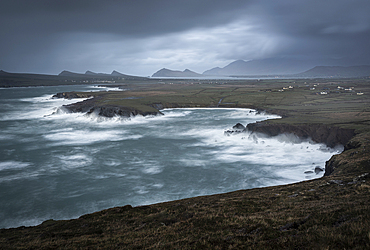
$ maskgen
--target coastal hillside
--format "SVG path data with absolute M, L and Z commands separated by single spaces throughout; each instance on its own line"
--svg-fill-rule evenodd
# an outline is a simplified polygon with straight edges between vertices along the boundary
M 63 85 L 72 85 L 77 83 L 82 84 L 101 83 L 105 82 L 118 83 L 116 82 L 122 83 L 136 81 L 146 81 L 150 79 L 143 77 L 127 75 L 121 73 L 113 70 L 111 74 L 99 73 L 95 73 L 91 71 L 87 71 L 83 74 L 64 70 L 57 75 L 38 74 L 22 73 L 13 73 L 0 70 L 0 87 L 6 87 L 4 88 L 15 87 L 44 86 Z

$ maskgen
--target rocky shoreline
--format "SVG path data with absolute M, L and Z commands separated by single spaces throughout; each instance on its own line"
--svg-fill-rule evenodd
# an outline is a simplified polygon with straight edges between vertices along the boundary
M 235 133 L 248 132 L 255 133 L 259 133 L 263 134 L 267 136 L 276 136 L 282 134 L 293 134 L 303 140 L 310 139 L 314 142 L 319 143 L 323 143 L 332 148 L 339 145 L 346 145 L 349 141 L 352 138 L 356 135 L 354 129 L 345 129 L 326 125 L 322 124 L 294 124 L 296 125 L 280 123 L 279 124 L 271 123 L 267 120 L 263 121 L 249 124 L 245 127 L 239 123 L 234 126 L 232 130 L 224 131 L 230 134 Z
M 225 131 L 226 134 L 241 133 L 249 132 L 250 133 L 258 133 L 267 136 L 276 136 L 282 134 L 292 134 L 303 140 L 311 140 L 317 143 L 323 143 L 329 147 L 333 148 L 340 145 L 345 147 L 342 155 L 346 150 L 355 148 L 356 147 L 348 142 L 356 136 L 355 129 L 345 129 L 334 126 L 330 126 L 323 124 L 305 124 L 307 123 L 297 124 L 272 123 L 267 120 L 259 122 L 252 123 L 245 126 L 239 123 L 233 126 L 232 130 Z M 149 112 L 144 112 L 131 107 L 124 107 L 116 105 L 100 105 L 98 104 L 102 97 L 93 95 L 88 93 L 62 92 L 53 96 L 53 98 L 63 98 L 67 99 L 78 98 L 91 98 L 84 101 L 62 106 L 72 113 L 80 112 L 88 114 L 93 114 L 110 118 L 115 116 L 126 117 L 128 118 L 139 115 L 145 116 L 150 115 L 163 115 L 159 110 L 166 108 L 185 108 L 177 104 L 170 104 L 154 103 L 149 106 L 157 111 Z M 324 177 L 333 173 L 342 163 L 336 159 L 339 157 L 335 155 L 326 162 Z M 272 114 L 276 112 L 268 112 Z
M 355 137 L 356 134 L 354 129 L 345 129 L 333 126 L 329 126 L 322 124 L 273 124 L 267 120 L 249 124 L 245 126 L 239 123 L 233 126 L 232 130 L 225 131 L 226 134 L 243 133 L 248 132 L 252 134 L 257 133 L 267 136 L 277 136 L 283 134 L 292 134 L 303 140 L 311 140 L 317 143 L 323 143 L 329 147 L 333 148 L 340 145 L 345 147 L 342 154 L 348 150 L 360 147 L 360 145 L 349 140 Z M 326 163 L 324 176 L 328 176 L 333 173 L 335 169 L 339 168 L 343 164 L 338 159 L 338 155 L 333 155 Z

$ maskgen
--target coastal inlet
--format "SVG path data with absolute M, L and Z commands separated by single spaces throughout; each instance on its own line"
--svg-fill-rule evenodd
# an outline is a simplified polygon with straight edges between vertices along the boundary
M 61 107 L 81 100 L 51 98 L 55 93 L 69 91 L 90 91 L 96 89 L 91 86 L 58 86 L 0 90 L 0 191 L 0 228 L 35 225 L 49 219 L 69 219 L 107 208 L 129 204 L 135 206 L 210 194 L 223 193 L 236 190 L 290 183 L 321 177 L 324 171 L 315 172 L 316 168 L 324 169 L 325 163 L 334 154 L 339 153 L 340 149 L 327 148 L 324 144 L 316 144 L 299 140 L 294 136 L 286 134 L 270 138 L 248 133 L 238 133 L 228 136 L 224 133 L 238 123 L 245 125 L 277 117 L 247 109 L 169 109 L 161 110 L 163 115 L 156 116 L 114 117 L 108 118 L 94 114 L 65 112 Z

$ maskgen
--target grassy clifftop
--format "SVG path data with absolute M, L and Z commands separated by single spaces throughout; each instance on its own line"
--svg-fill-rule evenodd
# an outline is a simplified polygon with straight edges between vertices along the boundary
M 90 93 L 98 98 L 88 105 L 104 107 L 127 108 L 141 112 L 159 112 L 158 108 L 173 107 L 237 107 L 256 108 L 279 114 L 284 118 L 267 121 L 272 127 L 283 124 L 291 126 L 314 126 L 323 125 L 328 128 L 336 128 L 353 130 L 354 136 L 348 139 L 343 153 L 332 157 L 326 166 L 332 170 L 330 175 L 322 178 L 289 185 L 237 191 L 230 193 L 192 198 L 140 207 L 128 206 L 113 208 L 83 216 L 77 219 L 64 221 L 49 220 L 36 227 L 24 227 L 0 230 L 0 245 L 4 248 L 44 249 L 57 248 L 75 248 L 88 249 L 92 248 L 115 249 L 225 249 L 229 248 L 274 249 L 370 249 L 370 243 L 370 145 L 370 81 L 365 79 L 341 80 L 278 80 L 213 82 L 209 81 L 198 82 L 189 80 L 180 82 L 169 81 L 148 85 L 128 85 L 129 91 L 118 92 Z

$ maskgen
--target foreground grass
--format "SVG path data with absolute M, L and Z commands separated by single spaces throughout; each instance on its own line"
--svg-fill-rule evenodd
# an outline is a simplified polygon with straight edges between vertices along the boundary
M 240 191 L 225 194 L 199 197 L 147 206 L 133 208 L 129 206 L 114 208 L 83 216 L 78 219 L 65 221 L 47 221 L 36 227 L 0 230 L 0 245 L 5 248 L 45 249 L 52 248 L 63 248 L 150 249 L 216 249 L 239 248 L 268 249 L 286 248 L 291 249 L 366 249 L 370 248 L 369 209 L 369 175 L 330 177 L 290 185 Z
M 272 249 L 370 249 L 370 239 L 370 147 L 369 80 L 281 80 L 217 82 L 205 81 L 200 83 L 189 81 L 173 84 L 169 81 L 150 85 L 128 85 L 129 90 L 123 92 L 93 93 L 102 97 L 96 99 L 95 105 L 129 107 L 146 111 L 155 111 L 157 107 L 253 107 L 281 114 L 284 118 L 271 121 L 271 123 L 308 124 L 322 123 L 332 126 L 355 129 L 357 134 L 346 146 L 346 150 L 333 158 L 337 167 L 331 176 L 289 185 L 237 191 L 230 193 L 192 198 L 147 206 L 135 207 L 127 206 L 108 209 L 72 220 L 60 221 L 49 220 L 36 227 L 24 227 L 0 230 L 0 246 L 5 249 L 40 249 L 67 248 L 88 249 L 93 248 L 116 249 L 227 249 L 231 248 Z M 354 87 L 351 91 L 338 89 L 338 85 L 345 88 Z M 325 90 L 327 95 L 315 94 Z M 288 88 L 281 92 L 283 87 Z

